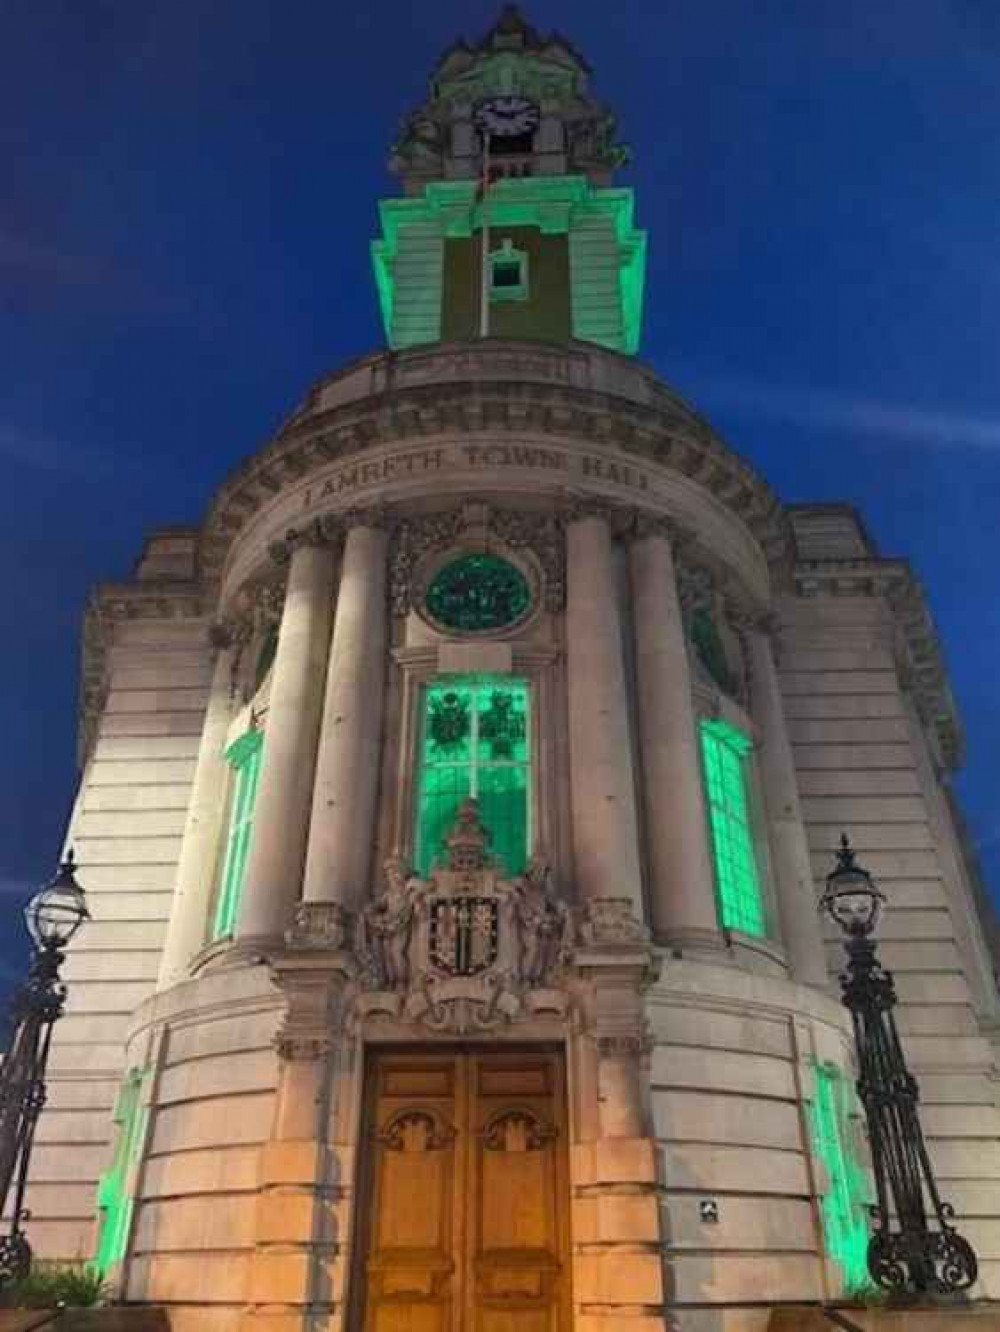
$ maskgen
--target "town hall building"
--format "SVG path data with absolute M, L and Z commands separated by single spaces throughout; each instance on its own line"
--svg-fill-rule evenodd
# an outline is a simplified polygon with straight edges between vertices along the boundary
M 878 945 L 899 986 L 899 1017 L 939 1184 L 981 1260 L 976 1296 L 1000 1298 L 1000 1118 L 996 1087 L 998 987 L 949 784 L 962 751 L 961 729 L 924 595 L 906 560 L 882 555 L 849 505 L 790 505 L 640 358 L 646 240 L 613 113 L 593 93 L 590 67 L 567 39 L 539 34 L 510 5 L 482 40 L 448 49 L 390 152 L 399 193 L 382 200 L 371 256 L 386 344 L 316 382 L 274 438 L 221 482 L 201 525 L 152 532 L 130 579 L 96 589 L 84 625 L 80 789 L 69 832 L 93 917 L 68 952 L 69 1009 L 55 1030 L 49 1095 L 33 1160 L 29 1236 L 39 1255 L 96 1259 L 119 1298 L 164 1306 L 178 1332 L 760 1332 L 783 1305 L 817 1305 L 864 1289 L 871 1186 L 848 1019 L 835 984 L 843 949 L 816 909 L 843 831 L 888 898 Z

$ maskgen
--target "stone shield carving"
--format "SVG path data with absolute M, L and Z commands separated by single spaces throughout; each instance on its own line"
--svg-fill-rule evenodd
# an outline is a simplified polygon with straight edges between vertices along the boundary
M 357 948 L 365 989 L 358 1006 L 365 1014 L 404 1017 L 434 1029 L 461 1032 L 491 1029 L 527 1012 L 564 1011 L 566 996 L 547 987 L 564 962 L 568 944 L 566 907 L 550 894 L 547 867 L 534 860 L 523 874 L 506 880 L 487 854 L 488 833 L 481 823 L 475 799 L 462 803 L 455 827 L 446 841 L 446 864 L 426 880 L 407 873 L 399 860 L 387 862 L 385 891 L 362 912 L 359 919 Z

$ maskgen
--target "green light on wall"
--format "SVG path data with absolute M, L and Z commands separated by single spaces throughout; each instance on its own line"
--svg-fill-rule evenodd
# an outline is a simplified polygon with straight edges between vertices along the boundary
M 765 937 L 767 932 L 763 896 L 757 867 L 747 788 L 746 761 L 752 747 L 748 737 L 721 719 L 701 721 L 700 731 L 706 795 L 720 904 L 722 926 L 756 937 Z
M 99 1224 L 95 1263 L 102 1274 L 108 1273 L 113 1266 L 123 1260 L 127 1251 L 134 1207 L 135 1174 L 138 1167 L 145 1138 L 148 1119 L 148 1106 L 143 1103 L 143 1091 L 150 1071 L 133 1068 L 128 1071 L 120 1089 L 114 1112 L 114 1122 L 119 1126 L 111 1166 L 101 1177 L 98 1187 Z
M 444 837 L 451 831 L 461 801 L 471 795 L 478 798 L 482 822 L 491 835 L 489 849 L 508 876 L 522 872 L 529 854 L 530 741 L 529 687 L 527 681 L 505 676 L 465 675 L 439 678 L 428 685 L 424 694 L 418 764 L 414 866 L 423 878 L 442 857 Z
M 829 1186 L 820 1203 L 827 1254 L 842 1268 L 844 1294 L 859 1295 L 873 1288 L 867 1265 L 869 1234 L 867 1219 L 870 1193 L 866 1173 L 851 1150 L 850 1093 L 848 1082 L 835 1065 L 817 1064 L 813 1067 L 815 1095 L 808 1108 L 810 1127 L 815 1151 L 825 1169 Z
M 226 758 L 234 770 L 234 790 L 225 855 L 212 933 L 213 939 L 226 938 L 234 933 L 239 912 L 251 839 L 263 748 L 263 731 L 251 729 L 226 750 Z
M 536 227 L 544 235 L 567 235 L 570 260 L 570 302 L 573 337 L 633 355 L 639 349 L 645 278 L 646 234 L 634 227 L 635 200 L 632 189 L 595 187 L 583 176 L 507 177 L 492 185 L 487 205 L 490 229 Z M 403 348 L 437 340 L 441 337 L 445 241 L 474 236 L 482 227 L 483 211 L 475 180 L 430 182 L 419 197 L 384 199 L 378 205 L 383 236 L 372 243 L 372 261 L 386 339 L 392 348 Z

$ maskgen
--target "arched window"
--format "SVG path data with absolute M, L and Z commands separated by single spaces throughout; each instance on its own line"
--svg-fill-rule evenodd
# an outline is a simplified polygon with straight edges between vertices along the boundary
M 750 740 L 740 731 L 722 719 L 702 719 L 700 729 L 705 785 L 719 899 L 721 925 L 751 936 L 764 937 L 767 933 L 766 915 L 754 843 L 748 786 L 747 762 L 752 748 Z
M 482 822 L 491 835 L 490 851 L 497 859 L 502 872 L 508 875 L 519 873 L 528 861 L 530 846 L 530 779 L 531 773 L 530 694 L 527 680 L 503 675 L 463 675 L 436 678 L 425 686 L 422 701 L 416 777 L 415 866 L 419 875 L 426 876 L 442 856 L 444 838 L 452 828 L 460 801 L 470 796 L 478 798 Z

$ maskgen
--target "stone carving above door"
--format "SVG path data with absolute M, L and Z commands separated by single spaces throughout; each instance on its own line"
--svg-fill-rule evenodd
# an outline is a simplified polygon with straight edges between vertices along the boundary
M 547 866 L 533 860 L 522 874 L 505 879 L 488 854 L 489 833 L 481 822 L 477 802 L 470 798 L 461 804 L 455 826 L 446 840 L 445 866 L 423 879 L 408 873 L 403 861 L 391 859 L 385 867 L 385 889 L 358 916 L 356 948 L 364 988 L 357 998 L 358 1015 L 402 1018 L 438 1030 L 465 1032 L 490 1029 L 527 1015 L 548 1012 L 564 1015 L 569 1000 L 565 992 L 552 986 L 565 964 L 570 941 L 567 908 L 551 894 Z

